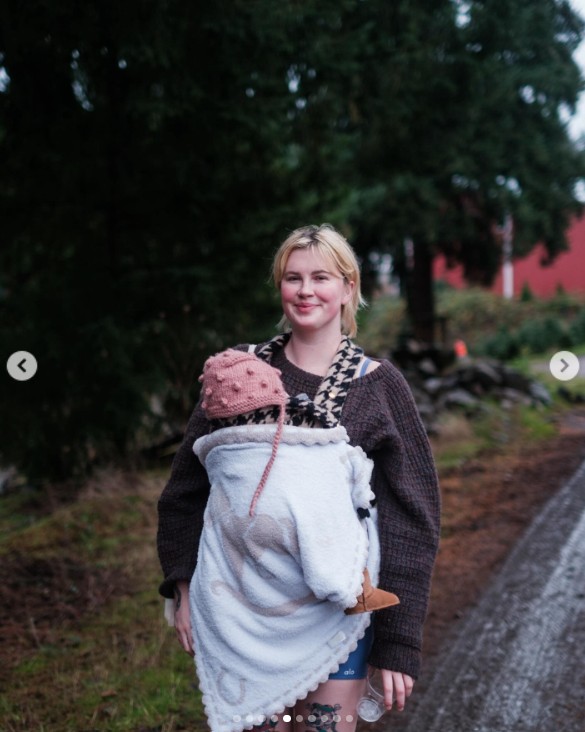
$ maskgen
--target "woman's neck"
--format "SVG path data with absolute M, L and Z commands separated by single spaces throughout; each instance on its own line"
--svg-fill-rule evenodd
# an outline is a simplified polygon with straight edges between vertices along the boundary
M 293 332 L 284 350 L 286 357 L 297 367 L 307 372 L 322 376 L 326 375 L 339 347 L 342 337 L 342 333 L 335 333 L 325 338 L 320 334 L 311 334 L 297 333 Z

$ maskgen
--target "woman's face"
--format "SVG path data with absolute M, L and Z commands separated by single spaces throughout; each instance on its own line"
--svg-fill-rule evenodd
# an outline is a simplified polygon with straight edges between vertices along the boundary
M 340 332 L 342 306 L 348 303 L 355 283 L 346 281 L 338 270 L 316 248 L 310 247 L 306 249 L 296 249 L 289 256 L 280 285 L 281 299 L 283 311 L 293 330 L 304 330 L 317 331 L 330 328 Z

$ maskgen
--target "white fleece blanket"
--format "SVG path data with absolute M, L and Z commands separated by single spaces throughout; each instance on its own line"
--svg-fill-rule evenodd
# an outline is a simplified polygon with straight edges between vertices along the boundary
M 370 518 L 359 519 L 356 508 L 368 508 L 373 497 L 370 487 L 372 463 L 360 448 L 351 447 L 345 428 L 320 429 L 285 426 L 275 461 L 252 518 L 249 514 L 250 504 L 270 455 L 277 425 L 229 426 L 198 439 L 193 448 L 208 472 L 212 488 L 205 513 L 196 569 L 189 589 L 196 667 L 209 724 L 213 732 L 240 732 L 304 698 L 344 662 L 370 624 L 370 614 L 345 615 L 343 609 L 354 606 L 362 585 L 364 567 L 368 567 L 373 584 L 378 583 L 379 551 L 375 512 L 370 508 Z

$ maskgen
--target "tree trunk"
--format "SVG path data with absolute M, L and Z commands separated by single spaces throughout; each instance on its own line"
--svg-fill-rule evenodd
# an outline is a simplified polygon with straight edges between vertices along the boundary
M 408 258 L 406 270 L 406 293 L 407 311 L 413 331 L 413 335 L 416 339 L 432 346 L 435 341 L 435 316 L 433 278 L 433 258 L 430 247 L 426 241 L 415 241 L 412 250 L 412 256 Z

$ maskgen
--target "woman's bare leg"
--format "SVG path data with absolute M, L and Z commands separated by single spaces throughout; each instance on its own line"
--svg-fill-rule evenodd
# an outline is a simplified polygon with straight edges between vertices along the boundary
M 343 679 L 332 679 L 323 683 L 314 691 L 309 693 L 306 699 L 298 701 L 294 708 L 295 732 L 355 732 L 357 721 L 357 715 L 356 708 L 358 700 L 364 695 L 366 679 L 349 680 Z

